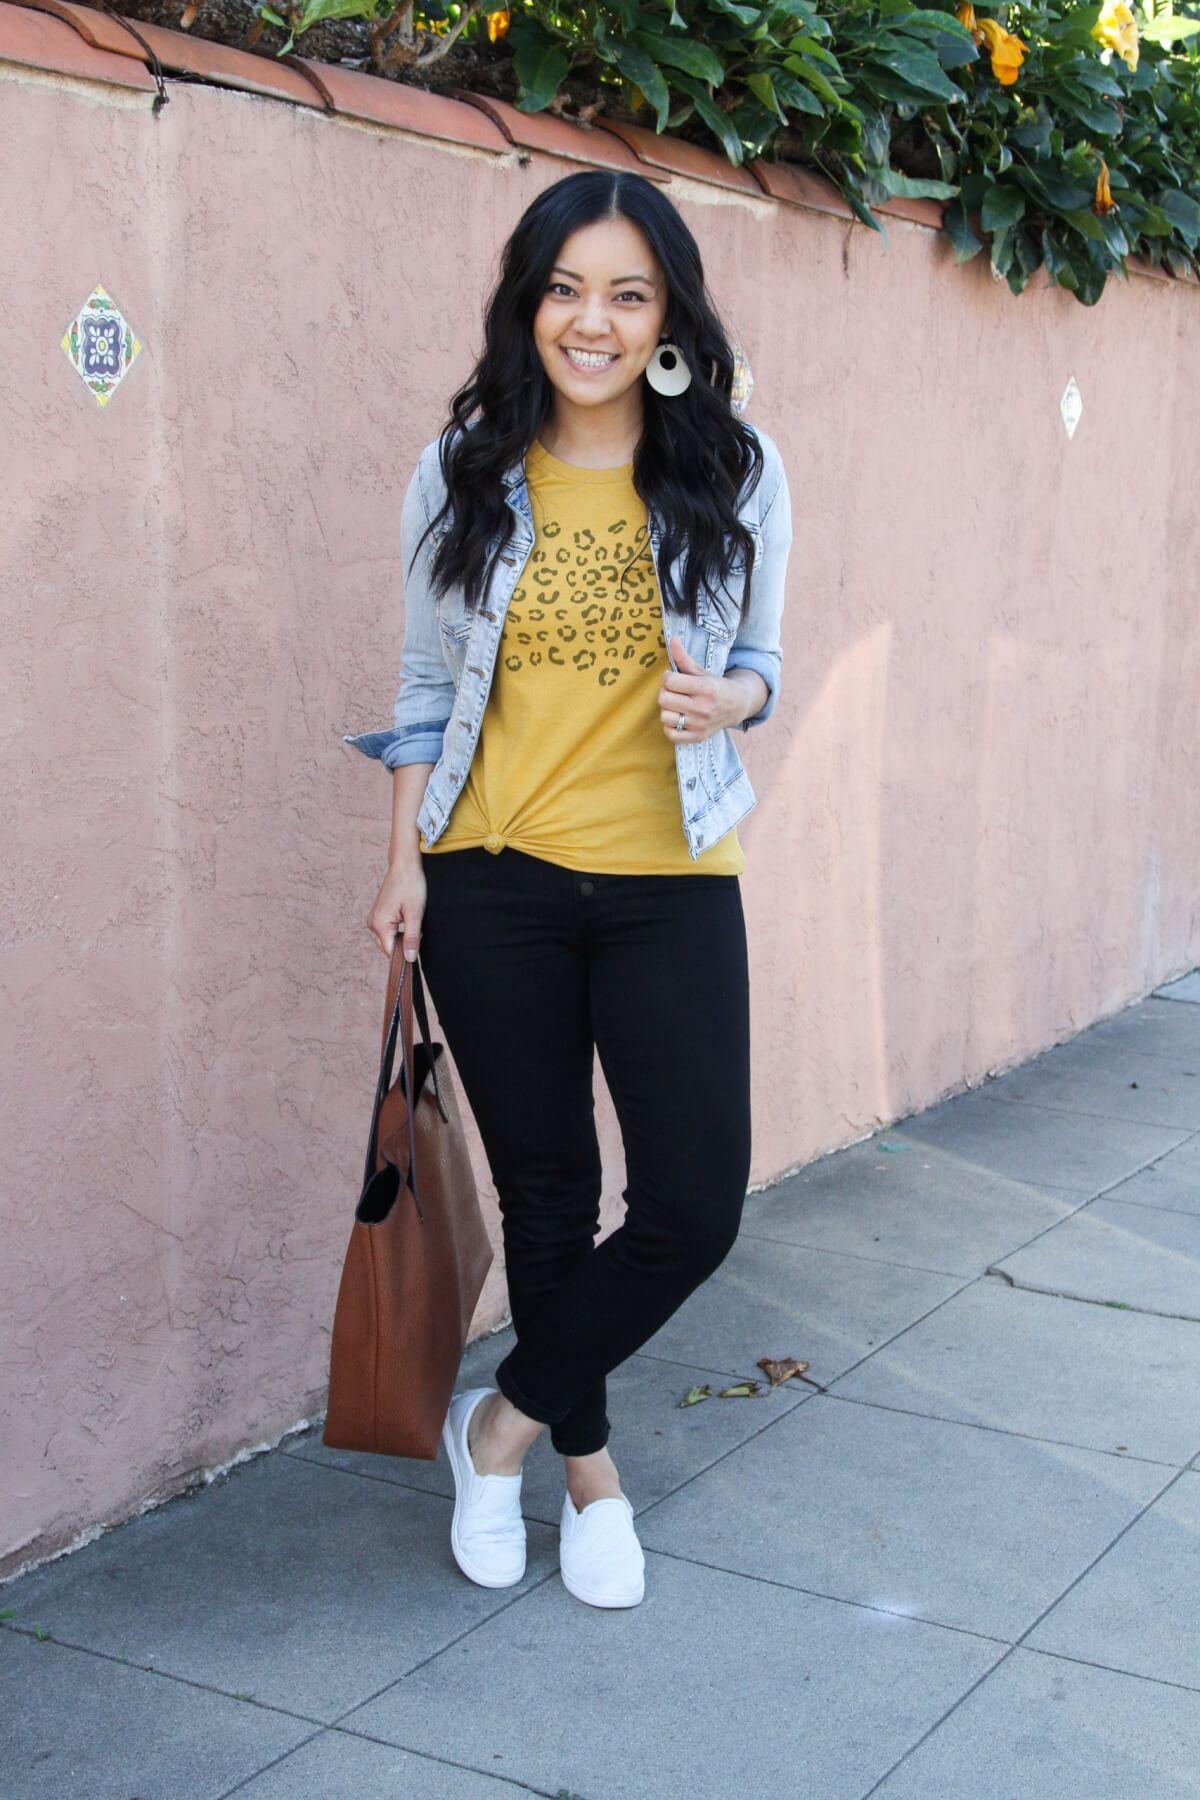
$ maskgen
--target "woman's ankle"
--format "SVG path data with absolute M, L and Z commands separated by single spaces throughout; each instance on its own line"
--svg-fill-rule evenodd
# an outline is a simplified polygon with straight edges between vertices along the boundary
M 520 1472 L 526 1452 L 537 1433 L 530 1435 L 529 1428 L 534 1422 L 526 1420 L 498 1390 L 482 1400 L 474 1410 L 468 1425 L 468 1451 L 477 1473 L 513 1475 Z
M 567 1490 L 577 1510 L 582 1511 L 586 1505 L 597 1499 L 616 1496 L 621 1493 L 620 1477 L 609 1451 L 605 1446 L 599 1451 L 583 1457 L 564 1456 L 564 1461 Z

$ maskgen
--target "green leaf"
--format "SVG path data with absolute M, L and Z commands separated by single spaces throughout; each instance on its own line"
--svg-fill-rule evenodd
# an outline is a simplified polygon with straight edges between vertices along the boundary
M 867 166 L 862 172 L 892 196 L 915 199 L 922 198 L 949 199 L 960 193 L 959 184 L 947 182 L 932 178 L 918 178 L 910 177 L 886 165 Z
M 363 0 L 308 0 L 296 28 L 297 35 L 302 34 L 311 27 L 320 22 L 361 16 L 363 11 Z
M 1092 60 L 1080 58 L 1072 66 L 1070 72 L 1071 78 L 1080 85 L 1098 93 L 1117 99 L 1123 98 L 1125 90 L 1104 65 Z
M 1087 209 L 1073 208 L 1063 210 L 1063 217 L 1085 238 L 1101 243 L 1105 242 L 1105 235 L 1098 218 L 1094 213 Z
M 738 4 L 736 0 L 709 0 L 709 4 L 718 11 L 732 18 L 749 30 L 757 27 L 764 18 L 764 9 L 755 5 Z
M 1139 22 L 1140 30 L 1139 34 L 1142 41 L 1162 46 L 1186 39 L 1200 33 L 1200 19 L 1190 18 L 1174 13 L 1165 13 L 1145 23 Z
M 1130 244 L 1120 221 L 1115 212 L 1097 216 L 1109 251 L 1119 262 L 1129 254 Z
M 975 50 L 974 41 L 969 30 L 953 13 L 918 8 L 893 17 L 888 21 L 892 29 L 915 32 L 915 28 L 930 28 L 933 32 L 960 38 Z
M 637 45 L 648 53 L 658 64 L 676 68 L 714 87 L 719 87 L 725 79 L 725 67 L 717 55 L 704 44 L 688 38 L 672 38 L 641 30 L 631 35 Z
M 1163 189 L 1156 197 L 1158 205 L 1171 226 L 1180 233 L 1189 248 L 1194 248 L 1200 237 L 1200 205 L 1187 194 L 1178 189 Z
M 954 247 L 956 264 L 961 264 L 969 260 L 982 250 L 983 244 L 970 228 L 961 200 L 955 200 L 943 210 L 943 226 Z
M 826 78 L 805 56 L 788 56 L 784 61 L 784 67 L 794 73 L 830 105 L 839 109 L 842 104 L 841 98 Z
M 795 111 L 825 117 L 825 110 L 821 103 L 812 92 L 792 75 L 776 71 L 774 78 L 775 90 L 786 106 Z
M 1140 236 L 1169 236 L 1173 229 L 1171 221 L 1164 210 L 1157 205 L 1149 204 L 1138 210 L 1137 227 Z
M 529 113 L 541 110 L 553 99 L 570 68 L 570 58 L 561 48 L 553 47 L 533 51 L 528 57 L 517 56 L 513 59 L 521 88 L 516 104 L 518 110 Z
M 656 129 L 661 133 L 666 127 L 670 101 L 668 86 L 654 61 L 644 52 L 631 45 L 613 40 L 609 45 L 613 60 L 622 75 L 638 87 L 656 113 Z
M 745 160 L 742 143 L 728 115 L 714 103 L 704 87 L 698 82 L 683 74 L 677 74 L 673 84 L 690 95 L 700 116 L 721 143 L 730 162 L 740 167 Z
M 1062 211 L 1090 203 L 1094 187 L 1082 184 L 1051 164 L 1038 163 L 1036 169 L 1026 165 L 1014 168 L 1014 177 L 1037 199 L 1041 199 L 1052 209 Z
M 873 49 L 863 67 L 869 70 L 873 63 L 878 63 L 899 77 L 916 92 L 949 101 L 966 100 L 965 92 L 951 81 L 934 55 L 893 36 L 882 40 Z
M 1019 225 L 1014 229 L 1013 238 L 1016 257 L 1026 277 L 1036 271 L 1043 261 L 1043 252 L 1038 240 L 1030 230 L 1023 225 Z
M 885 224 L 876 217 L 858 191 L 852 178 L 847 174 L 846 178 L 837 182 L 837 186 L 843 197 L 861 222 L 878 232 L 886 246 L 888 242 L 888 235 Z
M 995 232 L 1008 229 L 1025 214 L 1026 196 L 1019 187 L 1012 183 L 991 186 L 986 192 L 981 209 L 981 223 L 984 231 Z
M 835 56 L 825 47 L 809 36 L 799 32 L 790 38 L 788 47 L 790 52 L 803 51 L 809 56 L 830 66 L 837 74 L 841 74 L 840 64 Z
M 1085 124 L 1092 133 L 1109 137 L 1116 136 L 1121 129 L 1121 121 L 1114 107 L 1104 104 L 1102 100 L 1092 101 L 1085 90 L 1067 82 L 1059 83 L 1057 94 L 1058 104 Z
M 1066 259 L 1050 227 L 1045 227 L 1041 234 L 1041 246 L 1048 272 L 1052 280 L 1057 280 L 1060 270 L 1066 265 Z
M 996 232 L 991 241 L 990 252 L 991 267 L 999 278 L 1006 275 L 1012 263 L 1014 252 L 1011 231 L 1006 227 Z
M 770 74 L 755 73 L 746 76 L 746 85 L 766 109 L 776 114 L 782 122 L 787 123 L 787 115 L 776 95 Z

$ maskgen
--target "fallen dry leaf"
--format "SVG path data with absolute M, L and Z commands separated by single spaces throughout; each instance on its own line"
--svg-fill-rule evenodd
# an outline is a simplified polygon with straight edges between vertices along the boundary
M 822 1385 L 803 1373 L 810 1367 L 809 1361 L 799 1361 L 791 1357 L 775 1360 L 765 1356 L 758 1359 L 757 1364 L 767 1375 L 772 1387 L 779 1385 L 793 1377 L 805 1381 L 821 1392 L 827 1391 Z
M 757 1381 L 746 1381 L 721 1389 L 718 1397 L 762 1397 L 763 1393 L 762 1384 Z
M 709 1383 L 704 1385 L 692 1387 L 682 1400 L 678 1403 L 680 1407 L 689 1406 L 713 1396 Z

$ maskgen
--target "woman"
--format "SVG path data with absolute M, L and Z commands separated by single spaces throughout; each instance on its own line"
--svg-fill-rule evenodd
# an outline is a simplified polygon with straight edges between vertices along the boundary
M 774 441 L 739 420 L 731 403 L 734 357 L 708 297 L 696 240 L 658 187 L 637 175 L 594 170 L 571 175 L 539 194 L 513 230 L 486 316 L 484 349 L 442 436 L 425 446 L 405 494 L 401 525 L 406 601 L 402 680 L 392 729 L 349 739 L 395 772 L 389 868 L 367 922 L 381 950 L 417 953 L 488 1157 L 500 1204 L 515 1346 L 496 1368 L 496 1384 L 454 1396 L 444 1430 L 456 1491 L 451 1548 L 464 1573 L 487 1587 L 515 1584 L 525 1571 L 521 1459 L 544 1428 L 566 1464 L 559 1556 L 567 1589 L 595 1606 L 632 1606 L 644 1596 L 644 1558 L 608 1444 L 605 1376 L 645 1343 L 729 1252 L 739 1230 L 751 1149 L 747 951 L 738 877 L 745 865 L 735 826 L 756 800 L 729 733 L 768 720 L 778 697 L 785 572 L 792 531 L 788 485 Z M 593 1118 L 593 1058 L 597 1049 L 623 1132 L 627 1174 L 625 1221 L 597 1247 L 602 1166 Z

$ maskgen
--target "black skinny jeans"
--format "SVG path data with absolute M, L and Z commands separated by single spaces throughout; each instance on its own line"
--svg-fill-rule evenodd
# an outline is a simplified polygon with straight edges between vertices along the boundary
M 420 945 L 421 966 L 464 1092 L 480 1131 L 500 1205 L 510 1307 L 518 1342 L 496 1367 L 496 1385 L 523 1413 L 550 1426 L 551 1443 L 563 1455 L 589 1455 L 609 1441 L 605 1376 L 641 1347 L 723 1260 L 737 1237 L 749 1175 L 751 1145 L 748 968 L 739 876 L 732 874 L 586 874 L 505 846 L 496 854 L 482 847 L 426 854 L 427 900 Z M 593 1070 L 596 1049 L 621 1127 L 627 1175 L 625 1220 L 597 1246 L 602 1163 L 594 1121 Z

